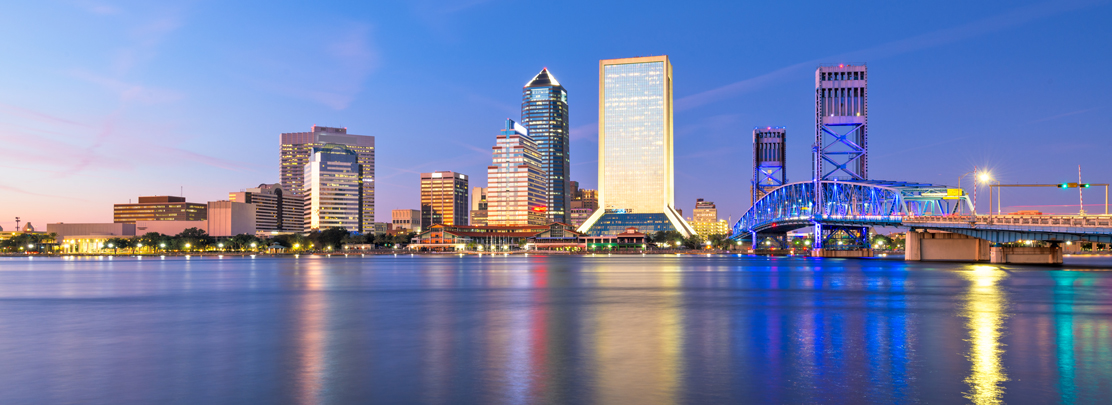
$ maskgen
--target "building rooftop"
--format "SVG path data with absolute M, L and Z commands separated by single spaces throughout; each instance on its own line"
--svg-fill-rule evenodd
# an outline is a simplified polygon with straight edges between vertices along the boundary
M 523 87 L 533 87 L 556 86 L 560 86 L 560 83 L 556 79 L 547 69 L 548 68 L 543 68 L 541 72 L 540 72 L 528 83 Z

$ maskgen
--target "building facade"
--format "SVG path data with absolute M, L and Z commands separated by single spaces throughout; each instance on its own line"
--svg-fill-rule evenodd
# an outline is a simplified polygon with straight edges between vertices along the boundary
M 359 177 L 361 172 L 359 154 L 345 145 L 333 144 L 327 144 L 313 148 L 309 163 L 304 166 L 304 180 L 305 204 L 304 219 L 307 229 L 322 230 L 336 227 L 343 228 L 351 232 L 373 232 L 373 221 L 365 227 L 366 222 L 363 217 L 363 187 Z
M 755 202 L 772 190 L 786 184 L 786 130 L 782 127 L 753 128 L 753 177 L 751 185 L 751 204 L 755 204 Z
M 620 59 L 601 60 L 599 75 L 599 208 L 583 225 L 580 231 L 592 235 L 611 235 L 625 232 L 627 228 L 634 227 L 645 233 L 674 230 L 686 236 L 694 232 L 674 208 L 672 68 L 667 56 L 655 56 Z
M 696 201 L 695 207 L 692 213 L 694 221 L 705 222 L 715 222 L 718 220 L 716 207 L 714 203 L 700 198 L 699 197 Z
M 256 223 L 257 213 L 255 204 L 250 203 L 227 201 L 210 201 L 208 205 L 207 232 L 210 236 L 219 237 L 226 237 L 247 234 L 253 235 L 257 232 Z
M 371 136 L 348 134 L 346 128 L 340 128 L 313 126 L 310 132 L 284 133 L 280 134 L 280 183 L 284 192 L 303 197 L 306 193 L 305 187 L 304 168 L 311 160 L 314 148 L 330 144 L 337 144 L 346 146 L 358 155 L 359 172 L 358 177 L 362 198 L 361 207 L 360 229 L 372 229 L 375 217 L 374 207 L 375 195 L 375 138 Z
M 597 208 L 578 208 L 573 206 L 569 211 L 570 221 L 570 225 L 574 226 L 578 229 L 587 221 Z
M 187 202 L 184 197 L 172 196 L 140 196 L 136 204 L 114 204 L 113 211 L 113 222 L 122 223 L 134 223 L 138 221 L 203 221 L 207 219 L 207 205 Z
M 417 232 L 421 231 L 421 210 L 405 209 L 396 209 L 391 211 L 393 230 L 407 230 Z
M 471 202 L 470 219 L 469 223 L 473 226 L 486 226 L 488 218 L 488 210 L 489 206 L 487 197 L 488 187 L 473 187 L 472 189 L 470 198 Z
M 867 131 L 868 106 L 867 101 L 867 69 L 865 65 L 854 65 L 840 64 L 820 66 L 815 73 L 815 107 L 816 129 L 813 158 L 814 179 L 825 180 L 868 180 Z
M 546 198 L 547 222 L 568 223 L 567 215 L 571 199 L 569 119 L 567 92 L 550 72 L 545 68 L 523 87 L 521 122 L 536 145 L 540 158 L 540 168 L 544 175 Z
M 468 179 L 466 175 L 449 171 L 440 171 L 421 174 L 421 230 L 426 230 L 434 224 L 441 224 L 453 226 L 467 225 L 468 217 Z
M 258 231 L 267 232 L 301 232 L 305 231 L 304 198 L 295 194 L 284 191 L 280 184 L 261 184 L 257 187 L 250 188 L 240 192 L 229 192 L 229 200 L 235 202 L 254 204 L 256 208 L 255 226 Z
M 505 126 L 496 139 L 496 144 L 493 148 L 493 163 L 488 168 L 488 225 L 543 225 L 548 222 L 547 207 L 546 177 L 541 168 L 541 157 L 533 140 L 528 134 L 527 129 L 507 118 Z

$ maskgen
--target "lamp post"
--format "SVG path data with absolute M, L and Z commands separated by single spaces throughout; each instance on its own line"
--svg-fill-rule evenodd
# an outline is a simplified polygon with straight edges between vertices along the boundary
M 983 171 L 978 174 L 977 179 L 974 185 L 974 200 L 973 215 L 976 216 L 977 202 L 977 196 L 980 183 L 988 183 L 992 181 L 992 178 L 990 173 L 986 171 Z M 989 212 L 991 215 L 991 192 L 990 190 Z

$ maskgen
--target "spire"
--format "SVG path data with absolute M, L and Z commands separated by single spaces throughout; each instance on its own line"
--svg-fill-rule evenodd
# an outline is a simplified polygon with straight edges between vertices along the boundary
M 548 68 L 543 68 L 541 72 L 536 75 L 531 81 L 524 86 L 525 87 L 559 86 L 561 85 L 556 79 L 547 69 Z

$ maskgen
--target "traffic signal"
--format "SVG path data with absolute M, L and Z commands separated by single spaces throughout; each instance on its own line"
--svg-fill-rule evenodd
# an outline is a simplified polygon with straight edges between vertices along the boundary
M 1087 183 L 1062 183 L 1058 185 L 1058 188 L 1062 189 L 1071 188 L 1089 188 L 1091 184 Z

